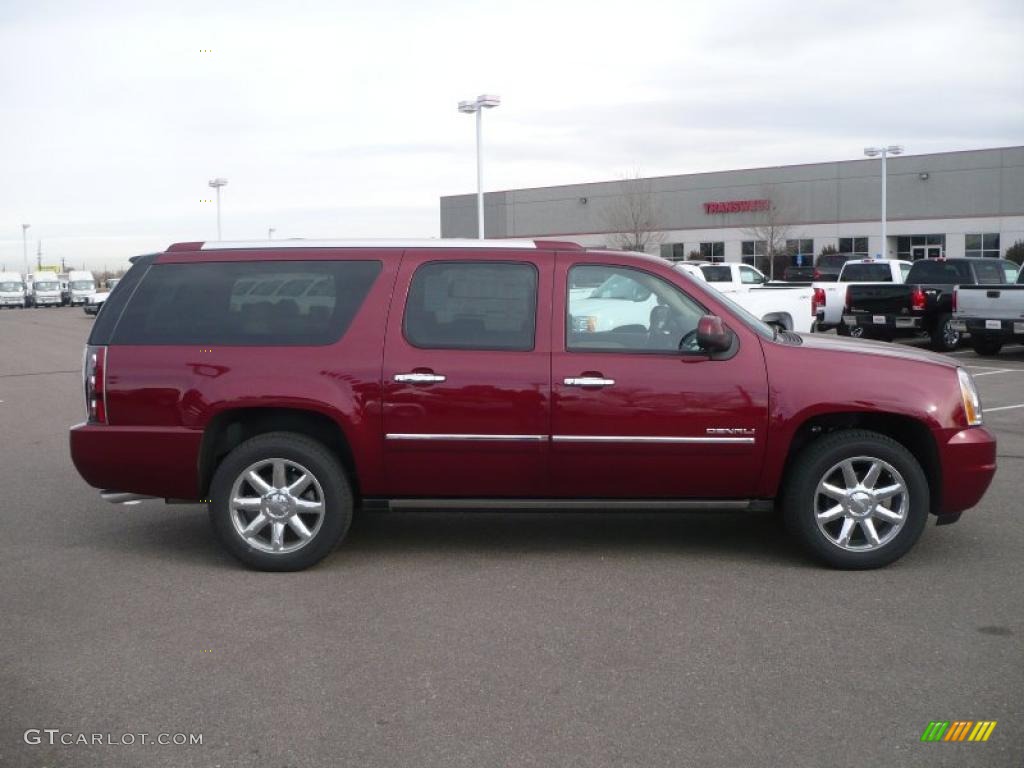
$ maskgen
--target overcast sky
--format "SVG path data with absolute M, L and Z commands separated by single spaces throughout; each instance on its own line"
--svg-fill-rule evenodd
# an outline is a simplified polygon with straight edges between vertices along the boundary
M 902 142 L 913 153 L 1024 144 L 1024 4 L 1016 0 L 846 2 L 771 0 L 694 3 L 649 1 L 345 2 L 341 0 L 149 3 L 2 0 L 0 9 L 0 265 L 22 270 L 21 222 L 29 223 L 30 256 L 41 239 L 44 263 L 67 262 L 97 269 L 122 265 L 129 255 L 161 249 L 173 241 L 215 239 L 215 209 L 207 180 L 218 175 L 230 180 L 222 199 L 224 239 L 279 237 L 374 237 L 439 235 L 439 196 L 475 191 L 474 118 L 456 112 L 456 102 L 486 92 L 500 94 L 502 106 L 485 114 L 486 189 L 500 189 L 613 179 L 638 169 L 652 175 L 855 158 L 866 144 Z

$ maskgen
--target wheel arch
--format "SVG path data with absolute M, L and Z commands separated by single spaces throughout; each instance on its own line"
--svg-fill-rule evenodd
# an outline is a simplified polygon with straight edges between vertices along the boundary
M 782 325 L 785 330 L 792 331 L 794 328 L 793 320 L 791 316 L 788 312 L 773 312 L 765 314 L 761 319 L 765 324 L 777 324 Z
M 288 407 L 247 407 L 226 410 L 215 415 L 206 426 L 200 447 L 198 463 L 198 486 L 203 497 L 208 496 L 210 484 L 217 467 L 226 455 L 244 441 L 261 434 L 280 431 L 293 432 L 311 437 L 321 443 L 337 457 L 346 471 L 354 496 L 359 497 L 359 477 L 350 443 L 342 427 L 328 415 L 316 410 Z
M 920 464 L 929 484 L 930 512 L 936 515 L 941 508 L 942 473 L 938 447 L 932 432 L 925 423 L 909 416 L 891 413 L 857 412 L 831 412 L 808 417 L 796 430 L 790 444 L 783 467 L 780 486 L 786 482 L 799 455 L 808 446 L 825 435 L 848 429 L 864 429 L 884 435 L 898 442 L 910 451 Z

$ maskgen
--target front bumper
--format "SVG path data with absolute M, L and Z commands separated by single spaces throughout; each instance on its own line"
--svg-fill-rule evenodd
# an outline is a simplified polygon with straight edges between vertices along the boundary
M 34 302 L 37 306 L 50 305 L 61 305 L 62 301 L 60 297 L 35 297 Z
M 983 427 L 971 427 L 953 433 L 939 449 L 942 476 L 940 500 L 936 511 L 941 523 L 943 517 L 954 516 L 976 505 L 986 492 L 996 472 L 996 456 L 997 442 L 993 434 Z

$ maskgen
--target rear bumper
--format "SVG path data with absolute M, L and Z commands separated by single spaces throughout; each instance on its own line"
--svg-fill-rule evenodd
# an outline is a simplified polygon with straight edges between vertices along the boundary
M 923 330 L 923 318 L 918 316 L 886 315 L 856 314 L 844 313 L 842 320 L 845 325 L 852 327 L 861 326 L 867 328 L 873 328 L 881 330 Z
M 936 513 L 941 517 L 954 516 L 976 505 L 986 492 L 996 472 L 996 439 L 985 427 L 974 427 L 955 432 L 939 449 L 942 474 L 940 505 Z
M 1018 320 L 990 320 L 982 318 L 954 318 L 953 325 L 959 331 L 969 333 L 973 336 L 1004 339 L 1008 341 L 1015 336 L 1024 336 L 1024 319 Z
M 198 460 L 202 435 L 201 431 L 177 427 L 154 428 L 125 427 L 91 424 L 79 424 L 72 428 L 69 436 L 71 459 L 82 478 L 93 487 L 167 498 L 198 499 Z

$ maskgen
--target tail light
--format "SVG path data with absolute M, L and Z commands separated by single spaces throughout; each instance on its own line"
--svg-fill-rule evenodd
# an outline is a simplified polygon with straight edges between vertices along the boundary
M 817 280 L 821 278 L 821 273 L 816 267 L 813 272 L 813 279 Z
M 954 288 L 952 296 L 952 311 L 955 313 L 958 307 L 958 292 L 956 288 Z
M 826 303 L 826 295 L 823 288 L 815 288 L 813 293 L 812 306 L 812 315 L 816 315 L 819 308 L 825 307 Z
M 90 423 L 107 423 L 106 394 L 106 359 L 107 348 L 103 346 L 86 346 L 83 367 L 83 378 L 87 417 Z
M 911 297 L 912 301 L 912 309 L 915 311 L 923 311 L 926 307 L 926 300 L 924 292 L 920 287 L 916 287 L 913 292 Z

